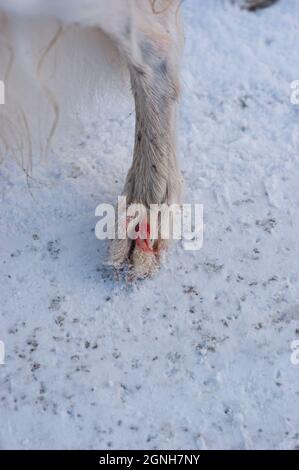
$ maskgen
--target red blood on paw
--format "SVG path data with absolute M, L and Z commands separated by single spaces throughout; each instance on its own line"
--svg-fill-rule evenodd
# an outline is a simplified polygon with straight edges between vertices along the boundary
M 142 222 L 140 227 L 143 237 L 142 238 L 138 237 L 135 241 L 136 242 L 136 246 L 143 252 L 155 254 L 158 250 L 153 248 L 152 243 L 150 237 L 150 232 L 151 232 L 149 223 Z M 137 227 L 137 228 L 139 232 L 139 227 Z M 144 235 L 145 235 L 147 236 L 145 238 Z

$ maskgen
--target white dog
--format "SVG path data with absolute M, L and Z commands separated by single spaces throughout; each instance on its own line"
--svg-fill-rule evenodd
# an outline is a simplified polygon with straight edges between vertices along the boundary
M 181 179 L 177 161 L 177 128 L 176 124 L 177 106 L 180 94 L 179 71 L 179 61 L 182 42 L 182 31 L 180 26 L 179 13 L 180 0 L 0 0 L 0 59 L 5 65 L 5 81 L 14 80 L 19 91 L 23 89 L 26 78 L 29 83 L 38 77 L 46 52 L 57 42 L 62 30 L 66 25 L 76 25 L 85 29 L 96 28 L 102 31 L 114 44 L 124 59 L 129 69 L 136 110 L 135 146 L 132 165 L 127 176 L 124 191 L 128 204 L 141 203 L 147 208 L 152 204 L 167 204 L 178 203 L 180 199 Z M 114 266 L 119 267 L 129 260 L 133 273 L 138 277 L 145 277 L 155 270 L 159 261 L 159 250 L 166 244 L 158 238 L 154 240 L 147 240 L 147 250 L 140 249 L 140 244 L 128 239 L 115 241 L 110 254 Z M 28 53 L 24 39 L 20 32 L 24 17 L 34 17 L 41 22 L 47 19 L 56 20 L 56 29 L 44 50 L 38 56 Z M 17 118 L 2 116 L 0 136 L 7 152 L 13 138 L 18 139 L 16 125 L 23 126 L 24 133 L 30 134 L 26 113 L 20 112 Z M 270 5 L 275 0 L 247 0 L 246 5 L 249 10 Z M 49 89 L 45 85 L 44 90 L 51 101 L 58 121 L 58 107 Z M 19 73 L 11 74 L 12 64 L 17 61 L 24 74 L 20 83 Z M 47 138 L 49 144 L 57 122 L 53 123 Z M 29 153 L 33 150 L 30 146 L 26 149 Z M 31 105 L 28 100 L 27 109 Z

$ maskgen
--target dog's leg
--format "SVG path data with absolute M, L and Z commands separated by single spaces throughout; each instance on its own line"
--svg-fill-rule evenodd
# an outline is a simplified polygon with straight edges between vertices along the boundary
M 176 8 L 171 7 L 161 14 L 156 14 L 151 10 L 140 12 L 136 7 L 133 17 L 128 22 L 120 48 L 126 56 L 130 72 L 132 88 L 136 109 L 136 119 L 135 142 L 133 161 L 126 180 L 124 193 L 127 198 L 127 205 L 142 203 L 148 210 L 151 204 L 170 204 L 179 202 L 181 185 L 181 178 L 177 163 L 176 147 L 177 131 L 176 125 L 177 105 L 179 94 L 179 74 L 178 70 L 179 42 L 179 28 Z M 143 250 L 142 245 L 128 239 L 126 240 L 116 240 L 113 244 L 111 252 L 111 260 L 114 265 L 120 266 L 129 259 L 132 264 L 132 273 L 137 277 L 145 277 L 150 274 L 156 269 L 159 258 L 159 250 L 166 244 L 161 240 L 157 239 L 151 242 L 151 249 Z

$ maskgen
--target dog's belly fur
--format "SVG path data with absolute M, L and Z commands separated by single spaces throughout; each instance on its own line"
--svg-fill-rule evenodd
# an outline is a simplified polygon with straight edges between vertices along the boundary
M 78 24 L 84 27 L 89 27 L 96 26 L 113 36 L 118 35 L 132 10 L 131 0 L 0 0 L 0 11 L 10 14 L 25 17 L 30 17 L 55 18 L 65 25 L 72 24 Z M 148 3 L 148 0 L 143 1 L 144 4 Z
M 0 0 L 0 10 L 12 14 L 27 16 L 54 17 L 64 22 L 83 22 L 88 19 L 96 18 L 98 20 L 102 16 L 108 15 L 109 12 L 115 11 L 115 5 L 121 6 L 122 5 L 126 5 L 126 0 L 112 0 L 108 2 L 107 0 L 24 0 Z

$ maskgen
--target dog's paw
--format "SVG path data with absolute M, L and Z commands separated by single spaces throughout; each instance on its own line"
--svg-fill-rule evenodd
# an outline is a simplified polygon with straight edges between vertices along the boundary
M 117 239 L 112 241 L 109 252 L 109 260 L 108 264 L 114 268 L 118 272 L 122 271 L 125 272 L 126 279 L 130 282 L 143 279 L 150 277 L 158 271 L 160 265 L 162 253 L 167 249 L 167 241 L 158 239 L 154 240 L 150 240 L 150 230 L 148 226 L 147 228 L 146 234 L 143 238 L 139 237 L 133 240 L 129 238 L 119 240 Z
M 154 275 L 158 270 L 160 266 L 160 260 L 157 254 L 152 253 L 143 251 L 136 245 L 135 245 L 130 258 L 130 267 L 128 275 L 128 281 L 131 282 L 148 278 Z

